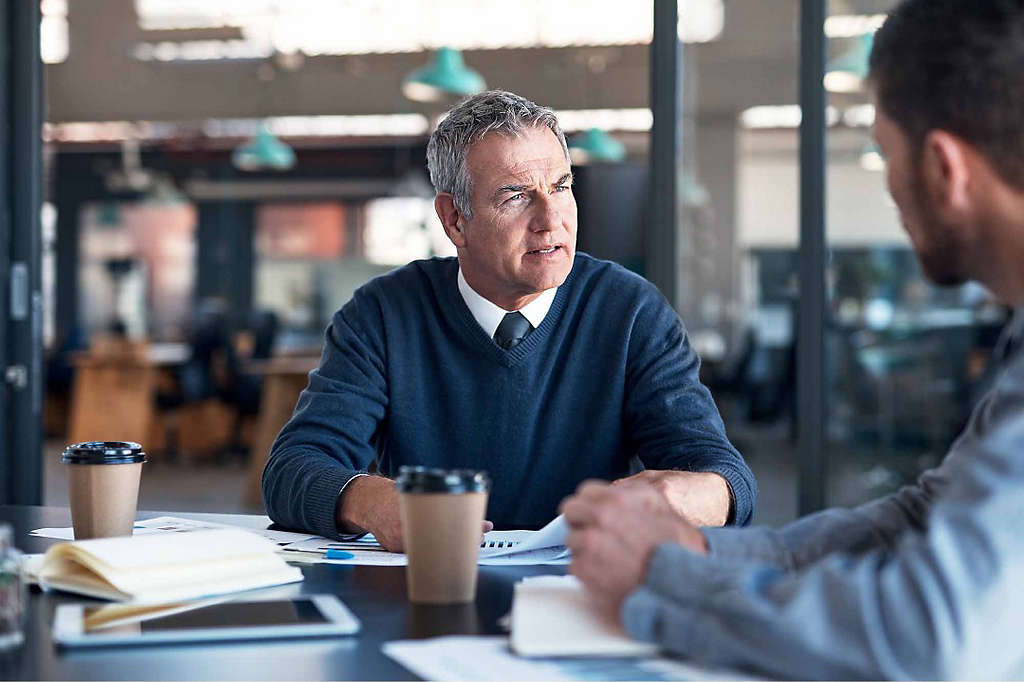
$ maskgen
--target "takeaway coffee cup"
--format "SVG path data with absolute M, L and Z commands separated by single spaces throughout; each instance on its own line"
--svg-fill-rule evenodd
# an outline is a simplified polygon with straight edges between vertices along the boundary
M 470 470 L 449 470 L 402 466 L 396 479 L 404 543 L 408 559 L 406 574 L 410 602 L 428 604 L 453 604 L 471 602 L 475 596 L 480 539 L 490 484 L 487 473 Z
M 139 443 L 110 441 L 92 441 L 70 445 L 63 451 L 62 462 L 68 466 L 70 507 L 76 540 L 104 537 L 131 535 L 136 511 L 142 464 L 147 460 Z

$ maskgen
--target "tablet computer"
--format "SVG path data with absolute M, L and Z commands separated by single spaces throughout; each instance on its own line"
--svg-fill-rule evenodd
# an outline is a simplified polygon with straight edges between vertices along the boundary
M 220 641 L 321 636 L 348 635 L 358 632 L 361 623 L 338 598 L 332 595 L 305 595 L 297 597 L 235 600 L 224 598 L 165 605 L 97 604 L 92 603 L 59 605 L 54 614 L 53 639 L 62 646 L 93 646 L 135 644 Z

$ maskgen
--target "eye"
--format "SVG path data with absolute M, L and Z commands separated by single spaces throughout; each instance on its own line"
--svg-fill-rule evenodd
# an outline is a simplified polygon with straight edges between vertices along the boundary
M 504 203 L 512 203 L 516 202 L 525 198 L 525 194 L 520 192 L 521 193 L 516 193 L 510 196 L 506 199 Z
M 567 184 L 556 185 L 555 190 L 557 192 L 563 192 L 571 189 L 571 185 Z

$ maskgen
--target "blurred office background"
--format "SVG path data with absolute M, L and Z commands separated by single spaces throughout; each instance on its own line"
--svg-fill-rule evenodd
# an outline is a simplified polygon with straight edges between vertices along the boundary
M 139 439 L 149 452 L 140 509 L 261 511 L 256 482 L 267 449 L 314 365 L 329 316 L 367 279 L 412 259 L 455 253 L 433 215 L 424 144 L 439 114 L 465 89 L 507 88 L 557 110 L 574 150 L 580 249 L 622 263 L 664 285 L 688 327 L 732 439 L 757 474 L 762 489 L 756 523 L 785 522 L 798 512 L 799 438 L 797 325 L 801 299 L 799 105 L 801 6 L 800 0 L 678 0 L 678 21 L 659 17 L 653 0 L 481 3 L 464 0 L 42 0 L 40 41 L 44 84 L 40 266 L 44 381 L 41 501 L 64 505 L 67 494 L 58 454 L 65 443 L 86 438 Z M 827 62 L 824 299 L 822 384 L 825 394 L 820 500 L 846 506 L 894 489 L 940 459 L 985 385 L 987 358 L 1006 314 L 978 285 L 939 290 L 924 280 L 884 186 L 884 164 L 870 140 L 874 111 L 863 88 L 868 50 L 891 0 L 829 0 L 823 24 Z M 662 87 L 677 93 L 671 192 L 652 192 L 652 172 L 668 123 L 651 113 Z M 679 39 L 677 59 L 659 63 L 656 32 Z M 669 272 L 651 262 L 652 244 L 670 245 Z

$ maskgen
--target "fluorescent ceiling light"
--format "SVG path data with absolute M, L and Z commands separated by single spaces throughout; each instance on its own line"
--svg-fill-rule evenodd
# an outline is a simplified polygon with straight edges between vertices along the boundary
M 824 23 L 824 32 L 827 38 L 849 38 L 877 31 L 885 21 L 887 15 L 883 14 L 861 15 L 854 15 L 846 14 L 829 16 Z
M 678 6 L 678 36 L 680 41 L 688 43 L 700 43 L 713 41 L 719 37 L 724 27 L 724 6 L 722 0 L 682 0 Z
M 846 94 L 861 92 L 863 85 L 863 78 L 855 73 L 847 71 L 831 71 L 825 74 L 823 81 L 825 89 L 830 92 Z
M 257 135 L 264 122 L 273 134 L 282 137 L 382 137 L 423 136 L 429 131 L 429 120 L 421 114 L 396 114 L 392 115 L 316 116 L 289 116 L 264 119 L 212 119 L 200 122 L 132 122 L 124 121 L 43 123 L 43 137 L 45 141 L 68 142 L 107 142 L 128 139 L 157 140 L 191 136 L 198 133 L 213 138 L 248 138 Z
M 789 105 L 766 105 L 751 107 L 740 113 L 740 123 L 744 128 L 755 129 L 798 128 L 802 120 L 802 111 L 799 105 L 793 104 Z M 828 105 L 825 112 L 826 125 L 834 127 L 841 119 L 840 111 L 834 106 Z
M 42 62 L 48 64 L 61 63 L 67 59 L 69 52 L 69 36 L 67 0 L 42 0 L 40 4 L 41 11 L 40 34 L 40 54 Z
M 229 60 L 243 54 L 301 53 L 307 56 L 407 52 L 420 52 L 446 46 L 460 50 L 601 45 L 649 44 L 653 36 L 653 0 L 635 0 L 626 4 L 617 0 L 564 0 L 553 4 L 546 0 L 519 0 L 511 11 L 507 3 L 483 3 L 476 0 L 362 0 L 355 2 L 312 0 L 134 0 L 140 28 L 147 30 L 238 28 L 243 36 L 242 41 L 198 41 L 202 42 L 244 43 L 246 47 L 221 47 Z M 717 38 L 724 25 L 724 0 L 681 0 L 679 7 L 679 37 L 686 42 L 703 42 Z M 151 61 L 174 54 L 171 60 L 200 59 L 181 42 L 170 46 L 143 42 L 135 57 Z M 197 52 L 213 53 L 217 50 L 207 44 Z
M 842 113 L 842 120 L 845 125 L 852 127 L 871 127 L 875 119 L 875 105 L 868 103 L 864 104 L 854 105 L 846 108 Z
M 595 128 L 607 131 L 622 131 L 645 132 L 651 130 L 653 123 L 653 114 L 649 108 L 624 108 L 618 109 L 564 110 L 556 112 L 560 126 L 567 132 L 583 131 Z
M 799 127 L 802 117 L 801 106 L 795 105 L 768 105 L 751 107 L 743 111 L 740 116 L 742 127 L 753 129 L 772 128 L 794 128 Z

